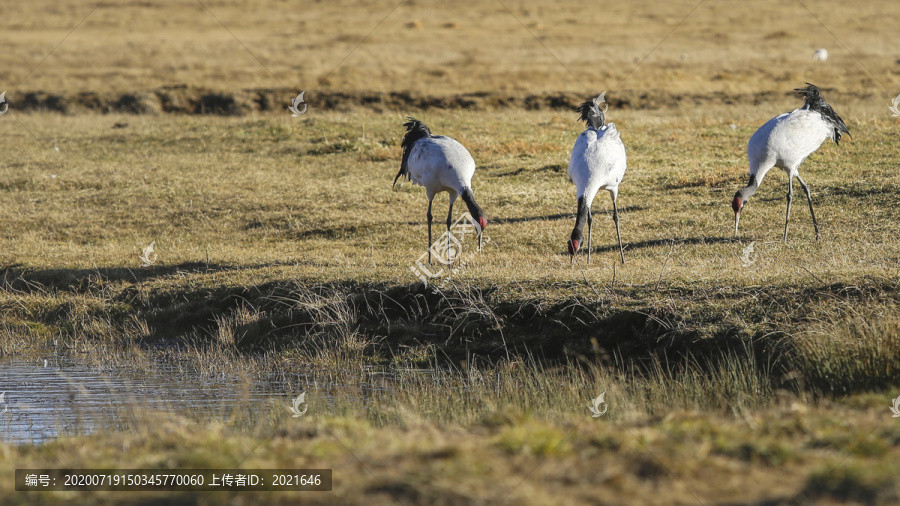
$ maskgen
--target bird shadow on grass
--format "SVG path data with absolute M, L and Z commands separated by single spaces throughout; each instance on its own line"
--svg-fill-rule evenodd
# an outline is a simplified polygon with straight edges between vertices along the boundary
M 495 217 L 497 218 L 489 218 L 489 223 L 492 222 L 498 224 L 519 223 L 523 222 L 538 221 L 574 220 L 575 216 L 574 213 L 560 213 L 556 214 L 540 216 L 532 216 L 509 218 Z M 619 209 L 620 214 L 645 210 L 645 207 L 633 206 L 628 207 L 623 207 Z M 593 213 L 594 216 L 601 215 L 611 215 L 612 211 L 612 210 L 595 211 Z
M 534 221 L 552 221 L 572 218 L 574 214 L 568 213 L 560 213 L 549 215 L 508 218 L 494 217 L 496 218 L 489 218 L 489 221 L 497 224 L 503 224 L 527 222 Z
M 691 238 L 676 238 L 658 239 L 635 242 L 627 242 L 623 241 L 623 246 L 626 252 L 634 250 L 652 248 L 661 246 L 682 245 L 693 245 L 724 244 L 733 243 L 737 241 L 730 237 L 693 237 Z M 594 247 L 591 253 L 618 252 L 619 248 L 618 243 L 612 243 L 605 246 Z M 569 254 L 564 252 L 565 256 Z
M 507 224 L 528 222 L 535 221 L 553 221 L 567 219 L 574 219 L 574 215 L 570 213 L 560 213 L 548 215 L 538 216 L 516 217 L 512 218 L 494 217 L 488 216 L 489 227 L 492 224 Z M 445 227 L 445 218 L 440 220 L 435 217 L 434 222 L 435 226 Z M 421 222 L 415 221 L 417 222 L 410 221 L 406 223 L 409 225 L 418 225 L 427 224 L 427 221 L 423 220 Z
M 574 215 L 566 213 L 539 216 L 508 218 L 494 217 L 488 216 L 488 225 L 519 223 L 535 221 L 553 221 L 565 219 L 573 219 Z M 440 226 L 443 231 L 446 227 L 445 217 L 439 220 L 436 216 L 433 222 L 434 227 Z M 426 225 L 427 221 L 424 219 L 421 221 L 408 221 L 407 225 L 413 226 L 422 225 Z

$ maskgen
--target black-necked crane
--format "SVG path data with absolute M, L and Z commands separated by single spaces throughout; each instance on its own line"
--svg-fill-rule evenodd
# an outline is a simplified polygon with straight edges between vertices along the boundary
M 580 121 L 584 121 L 587 128 L 576 140 L 572 150 L 568 171 L 569 179 L 576 185 L 577 209 L 576 222 L 567 246 L 573 262 L 583 240 L 584 225 L 588 225 L 588 261 L 590 263 L 592 222 L 591 207 L 594 198 L 600 189 L 606 189 L 612 198 L 613 217 L 623 265 L 625 260 L 619 228 L 619 219 L 617 207 L 617 199 L 618 187 L 622 180 L 626 169 L 626 158 L 625 147 L 616 128 L 614 123 L 605 123 L 605 113 L 608 108 L 600 109 L 601 104 L 605 103 L 604 92 L 596 98 L 585 102 L 575 109 L 580 115 Z
M 483 231 L 487 224 L 485 214 L 476 201 L 470 184 L 476 168 L 474 160 L 469 152 L 457 141 L 449 137 L 432 134 L 429 128 L 421 121 L 408 117 L 408 122 L 404 124 L 406 132 L 401 144 L 402 150 L 401 168 L 394 180 L 394 185 L 401 176 L 405 176 L 415 184 L 425 187 L 429 203 L 427 212 L 428 230 L 428 261 L 431 265 L 432 225 L 432 206 L 435 195 L 445 191 L 449 193 L 449 206 L 447 218 L 448 244 L 452 217 L 452 211 L 455 200 L 460 196 L 467 207 L 469 213 L 478 224 L 477 232 L 480 251 Z
M 831 139 L 838 145 L 843 133 L 850 134 L 844 122 L 824 99 L 819 89 L 814 85 L 807 83 L 807 87 L 793 90 L 806 99 L 803 106 L 789 113 L 785 113 L 771 119 L 757 130 L 750 139 L 747 150 L 750 169 L 748 186 L 738 190 L 734 197 L 732 204 L 735 215 L 735 238 L 737 237 L 741 211 L 749 198 L 756 192 L 767 172 L 773 167 L 782 168 L 788 175 L 788 189 L 783 241 L 786 241 L 793 194 L 792 181 L 794 177 L 798 179 L 807 197 L 817 240 L 819 239 L 819 231 L 813 207 L 810 191 L 797 169 L 808 156 L 819 148 L 826 139 Z

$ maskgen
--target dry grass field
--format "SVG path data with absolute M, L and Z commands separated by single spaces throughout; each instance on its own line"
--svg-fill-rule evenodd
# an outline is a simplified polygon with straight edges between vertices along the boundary
M 517 2 L 324 2 L 298 6 L 282 2 L 28 2 L 6 7 L 0 23 L 0 84 L 11 109 L 0 117 L 0 273 L 0 357 L 74 356 L 104 368 L 140 371 L 175 362 L 210 377 L 284 377 L 293 391 L 312 391 L 309 417 L 292 419 L 281 398 L 223 414 L 152 411 L 129 398 L 110 429 L 35 445 L 0 444 L 3 504 L 169 504 L 315 503 L 326 504 L 891 504 L 899 501 L 900 424 L 888 408 L 900 391 L 900 242 L 897 237 L 900 148 L 890 100 L 900 91 L 900 16 L 888 2 L 707 2 L 605 4 Z M 411 269 L 427 247 L 424 190 L 405 181 L 390 186 L 399 166 L 402 124 L 408 114 L 466 145 L 479 165 L 472 185 L 489 219 L 483 252 L 467 241 L 465 266 L 424 286 Z M 334 468 L 334 491 L 296 494 L 14 493 L 13 468 L 234 468 Z M 761 123 L 802 103 L 791 91 L 807 81 L 818 85 L 853 133 L 838 146 L 827 142 L 800 167 L 813 192 L 822 238 L 815 242 L 808 210 L 797 192 L 788 241 L 781 242 L 786 176 L 773 170 L 742 214 L 740 239 L 733 239 L 732 195 L 747 180 L 746 142 Z M 618 196 L 627 265 L 620 265 L 607 194 L 596 196 L 592 262 L 571 264 L 564 245 L 574 222 L 574 190 L 566 175 L 569 151 L 581 128 L 571 107 L 604 89 L 628 153 L 628 171 Z M 301 89 L 307 91 L 308 112 L 295 119 L 284 109 Z M 604 417 L 590 417 L 589 401 L 604 390 L 610 409 Z M 435 199 L 435 232 L 442 231 L 447 199 Z M 153 241 L 156 261 L 144 266 L 140 254 Z M 826 63 L 811 59 L 820 46 L 831 51 Z
M 900 83 L 900 41 L 891 36 L 900 22 L 891 1 L 874 1 L 855 4 L 833 1 L 740 3 L 719 1 L 631 2 L 625 5 L 614 2 L 556 2 L 551 5 L 533 1 L 485 2 L 466 0 L 448 5 L 426 1 L 356 1 L 294 5 L 278 1 L 108 1 L 78 0 L 63 3 L 37 0 L 7 6 L 1 23 L 4 51 L 0 58 L 0 79 L 10 87 L 51 92 L 132 92 L 182 83 L 220 90 L 284 87 L 312 90 L 410 91 L 441 95 L 471 92 L 543 93 L 565 91 L 588 93 L 604 89 L 665 90 L 678 93 L 783 91 L 808 81 L 845 91 L 887 93 Z M 831 50 L 827 65 L 816 64 L 810 56 L 820 46 Z M 36 71 L 29 71 L 65 37 Z

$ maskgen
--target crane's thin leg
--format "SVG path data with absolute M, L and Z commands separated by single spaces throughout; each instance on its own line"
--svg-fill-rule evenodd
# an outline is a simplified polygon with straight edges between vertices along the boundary
M 797 178 L 801 185 L 806 195 L 808 202 L 812 218 L 815 231 L 816 240 L 819 241 L 819 231 L 816 218 L 814 213 L 810 190 L 802 178 L 798 174 Z
M 427 246 L 428 250 L 428 264 L 432 265 L 431 251 L 432 239 L 432 221 L 433 217 L 432 212 L 432 207 L 433 199 L 430 198 L 427 212 L 428 232 L 428 242 Z
M 592 239 L 591 241 L 592 235 L 592 214 L 590 208 L 588 208 L 588 237 L 587 260 L 588 265 L 591 259 Z
M 451 252 L 450 231 L 451 224 L 452 220 L 452 210 L 454 202 L 452 198 L 449 203 L 448 215 L 446 223 L 447 229 L 447 245 L 446 252 L 448 259 L 450 267 L 452 268 L 453 262 L 453 256 Z
M 624 250 L 622 244 L 619 227 L 619 219 L 617 209 L 616 199 L 613 197 L 613 220 L 615 224 L 616 231 L 618 242 L 620 247 L 620 251 L 621 259 L 624 266 L 625 263 Z
M 793 177 L 789 175 L 789 191 L 787 195 L 787 205 L 785 221 L 785 225 L 783 237 L 783 241 L 786 242 L 787 235 L 788 229 L 788 224 L 790 215 L 792 199 L 793 195 L 792 181 Z

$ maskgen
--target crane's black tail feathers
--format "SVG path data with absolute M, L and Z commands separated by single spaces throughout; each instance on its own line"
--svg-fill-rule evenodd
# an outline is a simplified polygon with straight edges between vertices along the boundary
M 422 122 L 412 117 L 407 117 L 408 121 L 403 125 L 406 129 L 406 133 L 401 143 L 402 153 L 401 168 L 394 180 L 392 188 L 400 177 L 404 176 L 409 179 L 408 159 L 413 145 L 417 141 L 423 138 L 427 138 L 432 136 L 430 129 Z
M 600 105 L 605 103 L 602 98 L 604 94 L 602 94 L 596 98 L 590 99 L 580 105 L 575 109 L 580 115 L 579 121 L 584 121 L 586 125 L 596 129 L 600 128 L 606 125 L 605 116 L 606 109 L 601 109 Z
M 847 133 L 852 138 L 849 131 L 844 122 L 840 117 L 824 99 L 821 94 L 819 88 L 812 84 L 807 82 L 807 87 L 795 89 L 797 93 L 805 98 L 804 107 L 809 110 L 819 112 L 822 116 L 833 128 L 832 139 L 838 145 L 843 133 Z

